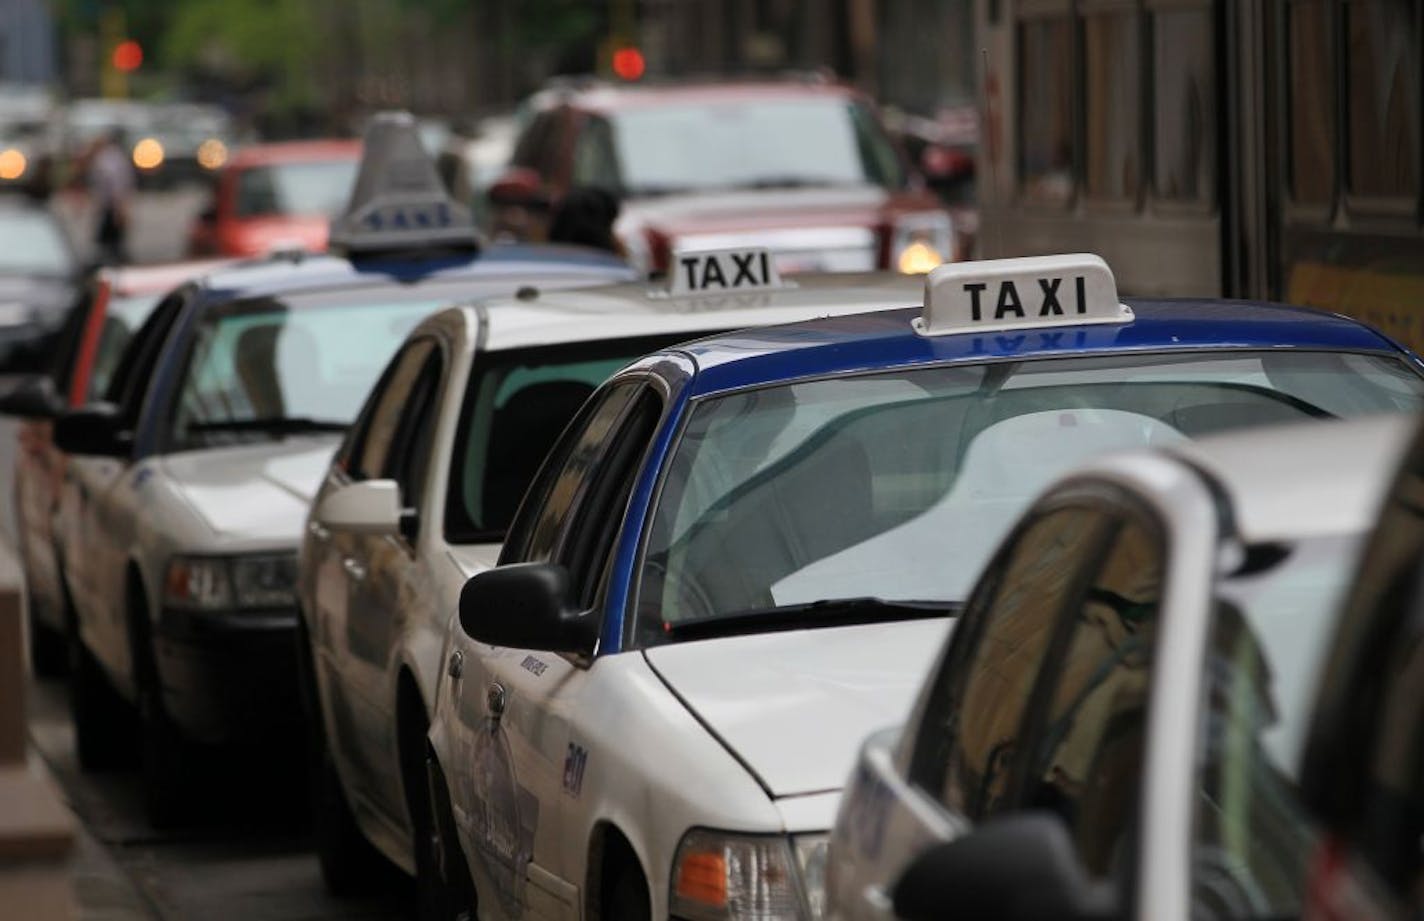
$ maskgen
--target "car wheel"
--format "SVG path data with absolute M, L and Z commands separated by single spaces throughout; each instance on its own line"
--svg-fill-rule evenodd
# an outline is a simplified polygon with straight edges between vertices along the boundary
M 151 826 L 160 829 L 171 828 L 183 822 L 189 801 L 192 757 L 187 743 L 162 706 L 159 689 L 153 684 L 141 691 L 140 702 L 143 782 L 146 812 Z
M 75 733 L 76 753 L 81 768 L 86 771 L 103 771 L 119 766 L 129 753 L 124 729 L 131 724 L 131 715 L 93 657 L 76 635 L 69 637 L 70 684 L 70 710 Z
M 332 758 L 321 738 L 312 741 L 312 793 L 316 847 L 323 878 L 329 891 L 336 896 L 349 896 L 369 891 L 374 880 L 383 870 L 380 856 L 361 831 L 349 806 Z
M 635 858 L 630 853 L 615 866 L 604 892 L 604 906 L 603 917 L 620 919 L 618 921 L 650 921 L 651 910 L 646 880 Z
M 423 788 L 427 796 L 427 808 L 421 812 L 422 819 L 413 821 L 416 851 L 418 908 L 420 921 L 469 921 L 477 916 L 475 889 L 455 832 L 455 825 L 439 766 L 431 760 Z

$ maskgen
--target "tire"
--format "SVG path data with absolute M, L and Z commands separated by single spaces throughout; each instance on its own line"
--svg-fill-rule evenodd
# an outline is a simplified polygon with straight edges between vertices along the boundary
M 361 831 L 349 806 L 332 758 L 324 743 L 319 739 L 312 744 L 320 750 L 313 752 L 312 781 L 313 820 L 317 854 L 323 878 L 329 893 L 341 897 L 363 894 L 371 890 L 374 882 L 385 873 L 382 858 Z
M 131 751 L 130 736 L 124 730 L 132 725 L 131 714 L 95 660 L 76 635 L 70 635 L 69 642 L 71 718 L 74 726 L 77 757 L 82 770 L 92 772 L 110 770 L 130 760 Z
M 151 678 L 141 692 L 140 701 L 143 782 L 145 807 L 149 822 L 155 829 L 168 829 L 178 826 L 188 819 L 193 758 L 188 744 L 163 708 L 156 679 Z
M 603 895 L 603 908 L 602 917 L 622 921 L 651 921 L 651 907 L 646 879 L 634 855 L 624 849 L 626 854 L 612 867 Z
M 441 772 L 432 758 L 425 774 L 427 781 L 422 785 L 428 796 L 423 822 L 414 822 L 417 872 L 417 907 L 419 921 L 468 921 L 477 917 L 477 897 L 467 864 L 455 832 L 455 825 Z

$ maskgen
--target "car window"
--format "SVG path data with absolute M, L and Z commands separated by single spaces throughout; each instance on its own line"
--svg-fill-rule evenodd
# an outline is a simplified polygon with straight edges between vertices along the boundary
M 147 386 L 163 344 L 187 301 L 188 293 L 186 289 L 169 295 L 153 311 L 134 335 L 118 361 L 104 394 L 104 400 L 119 405 L 128 419 L 135 420 L 141 408 Z
M 1015 796 L 1015 807 L 1052 810 L 1061 817 L 1074 842 L 1081 865 L 1092 878 L 1102 879 L 1129 868 L 1146 736 L 1157 623 L 1166 567 L 1165 543 L 1159 530 L 1146 520 L 1132 514 L 1117 529 L 1110 548 L 1080 596 L 1073 599 L 1066 628 L 1053 643 L 1047 658 L 1053 678 L 1045 693 L 1035 695 L 1044 705 L 1030 717 L 1031 742 L 1023 748 L 1023 791 Z
M 620 381 L 610 386 L 581 412 L 576 423 L 567 430 L 547 459 L 523 504 L 500 557 L 500 564 L 514 562 L 547 562 L 553 559 L 576 506 L 594 477 L 599 459 L 610 435 L 641 386 L 635 381 Z
M 299 162 L 249 167 L 238 174 L 235 203 L 235 215 L 242 218 L 276 215 L 323 216 L 338 214 L 347 204 L 355 178 L 358 162 L 353 158 L 324 161 Z
M 417 507 L 423 490 L 431 452 L 443 367 L 443 352 L 436 347 L 431 349 L 416 378 L 399 420 L 385 464 L 385 475 L 399 483 L 402 504 L 407 507 Z
M 575 147 L 573 169 L 573 185 L 598 187 L 617 192 L 621 186 L 610 126 L 607 120 L 601 117 L 593 116 L 588 118 L 579 134 Z
M 437 349 L 434 340 L 423 338 L 407 344 L 393 361 L 381 388 L 373 397 L 368 409 L 369 415 L 362 420 L 362 427 L 354 434 L 351 444 L 347 472 L 355 479 L 383 479 L 389 474 L 392 446 L 399 444 L 398 438 L 411 397 L 423 380 L 427 366 Z
M 1082 592 L 1082 573 L 1102 548 L 1109 520 L 1104 513 L 1082 506 L 1070 506 L 1038 514 L 1019 529 L 999 552 L 972 595 L 957 632 L 930 688 L 914 743 L 909 779 L 955 814 L 976 821 L 999 806 L 1007 792 L 1008 768 L 1019 746 L 1023 717 L 1060 613 Z
M 557 160 L 559 127 L 562 119 L 561 110 L 557 110 L 537 115 L 516 145 L 511 160 L 512 165 L 535 170 L 546 181 L 552 179 Z

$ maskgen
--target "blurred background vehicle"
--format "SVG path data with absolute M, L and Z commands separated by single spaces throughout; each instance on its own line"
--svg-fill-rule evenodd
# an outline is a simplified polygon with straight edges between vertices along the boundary
M 178 102 L 157 104 L 152 107 L 144 136 L 134 142 L 132 153 L 141 184 L 160 187 L 170 187 L 180 182 L 211 180 L 227 162 L 238 140 L 230 117 L 224 109 L 214 105 Z
M 635 267 L 654 274 L 667 271 L 675 250 L 753 247 L 771 250 L 781 271 L 863 271 L 882 268 L 921 273 L 956 257 L 952 220 L 888 136 L 868 98 L 852 88 L 813 76 L 780 80 L 675 82 L 634 86 L 589 82 L 559 83 L 540 95 L 544 102 L 517 139 L 508 170 L 490 188 L 493 234 L 538 240 L 546 237 L 550 211 L 573 187 L 600 186 L 623 200 L 616 232 Z
M 188 251 L 190 256 L 254 256 L 282 249 L 296 249 L 317 252 L 325 250 L 331 218 L 347 206 L 362 149 L 359 141 L 329 140 L 255 145 L 237 150 L 221 169 L 214 186 L 211 202 L 195 219 L 189 230 Z
M 48 195 L 53 177 L 56 106 L 48 89 L 41 86 L 0 84 L 0 192 L 19 191 L 40 199 Z
M 0 374 L 42 369 L 49 360 L 59 332 L 78 296 L 82 270 L 68 235 L 54 215 L 40 205 L 23 198 L 0 196 Z

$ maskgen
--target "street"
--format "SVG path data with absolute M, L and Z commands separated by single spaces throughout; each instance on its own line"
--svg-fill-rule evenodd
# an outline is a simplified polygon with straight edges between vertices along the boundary
M 152 263 L 176 260 L 185 257 L 187 233 L 192 219 L 205 205 L 208 199 L 208 191 L 197 185 L 181 185 L 171 189 L 144 191 L 137 194 L 134 202 L 129 242 L 130 258 L 134 263 Z M 67 230 L 81 260 L 87 263 L 92 257 L 92 243 L 96 221 L 91 203 L 83 193 L 61 192 L 52 197 L 50 206 Z

